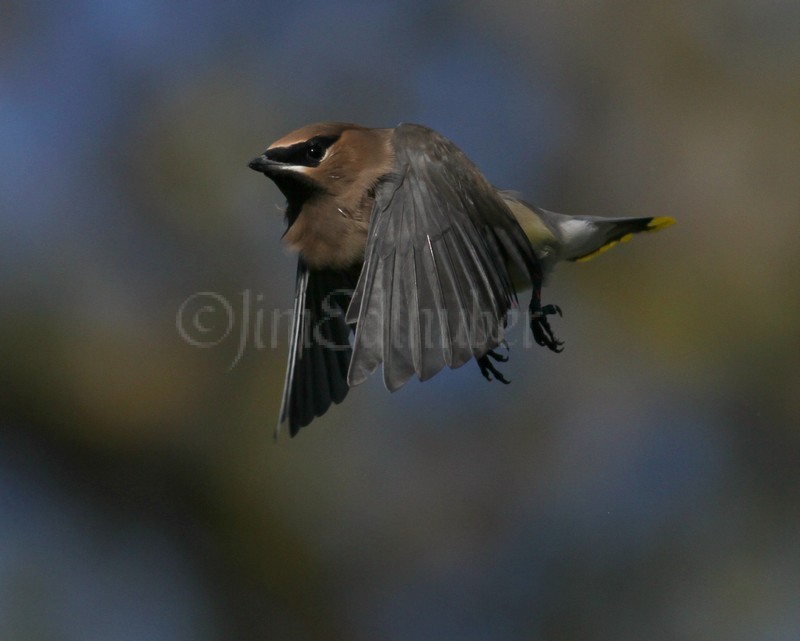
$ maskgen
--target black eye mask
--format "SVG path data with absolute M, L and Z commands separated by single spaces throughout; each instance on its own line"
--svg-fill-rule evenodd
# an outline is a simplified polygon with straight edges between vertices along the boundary
M 266 151 L 265 155 L 268 159 L 286 164 L 311 167 L 317 167 L 324 157 L 327 149 L 339 139 L 339 135 L 333 135 L 329 136 L 317 136 L 307 141 L 294 144 L 288 147 L 277 148 Z

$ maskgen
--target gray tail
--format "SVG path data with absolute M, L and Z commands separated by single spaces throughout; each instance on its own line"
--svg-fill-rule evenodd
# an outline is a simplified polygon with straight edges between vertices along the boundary
M 579 242 L 565 258 L 568 260 L 582 262 L 587 261 L 604 252 L 621 242 L 628 242 L 636 233 L 658 231 L 675 223 L 674 219 L 666 216 L 633 218 L 612 218 L 588 217 L 573 217 L 573 220 L 584 221 L 592 227 L 591 242 Z

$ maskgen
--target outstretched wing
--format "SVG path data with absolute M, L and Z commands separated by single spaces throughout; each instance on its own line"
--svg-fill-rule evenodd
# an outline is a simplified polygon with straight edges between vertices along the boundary
M 332 403 L 340 403 L 348 393 L 347 374 L 352 352 L 349 341 L 351 329 L 345 321 L 345 314 L 357 276 L 349 272 L 311 269 L 301 259 L 298 264 L 295 300 L 288 362 L 278 428 L 287 421 L 292 436 L 318 416 L 324 414 Z
M 385 386 L 392 391 L 403 385 L 414 373 L 423 381 L 433 376 L 446 365 L 455 369 L 474 357 L 482 357 L 502 341 L 507 311 L 517 301 L 507 266 L 511 265 L 531 278 L 537 297 L 542 271 L 527 237 L 500 196 L 456 145 L 426 127 L 404 124 L 395 129 L 392 140 L 395 151 L 394 172 L 380 181 L 376 188 L 364 263 L 347 315 L 348 321 L 357 323 L 348 383 L 356 386 L 383 362 Z

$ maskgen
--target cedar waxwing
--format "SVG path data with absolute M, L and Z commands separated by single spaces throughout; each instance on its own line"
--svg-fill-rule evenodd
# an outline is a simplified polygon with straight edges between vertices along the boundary
M 537 343 L 557 352 L 561 349 L 546 316 L 561 312 L 557 306 L 540 304 L 542 280 L 559 260 L 586 260 L 638 232 L 658 230 L 675 222 L 670 217 L 612 218 L 568 216 L 541 210 L 491 186 L 471 161 L 450 141 L 427 127 L 404 123 L 393 129 L 372 129 L 345 123 L 321 123 L 304 127 L 279 139 L 248 165 L 273 180 L 287 199 L 285 243 L 299 255 L 291 344 L 278 427 L 288 420 L 291 435 L 344 399 L 350 386 L 358 385 L 382 363 L 384 384 L 393 392 L 415 374 L 424 382 L 446 366 L 456 369 L 474 357 L 484 377 L 507 382 L 492 362 L 506 359 L 493 350 L 502 344 L 507 315 L 516 302 L 516 290 L 531 286 L 530 327 Z

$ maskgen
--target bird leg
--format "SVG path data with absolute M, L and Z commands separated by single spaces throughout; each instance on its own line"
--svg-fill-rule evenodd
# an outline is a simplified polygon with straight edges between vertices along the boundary
M 482 374 L 489 382 L 494 379 L 508 385 L 510 382 L 493 364 L 491 358 L 497 362 L 505 362 L 509 359 L 508 355 L 501 354 L 493 350 L 489 350 L 484 356 L 476 359 Z M 504 339 L 501 344 L 508 350 L 508 345 Z
M 530 327 L 537 345 L 545 346 L 557 353 L 563 351 L 563 342 L 557 339 L 547 319 L 547 316 L 557 314 L 562 317 L 562 310 L 556 305 L 551 305 L 539 306 L 537 301 L 532 300 L 529 308 L 530 312 Z

